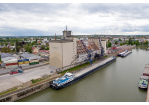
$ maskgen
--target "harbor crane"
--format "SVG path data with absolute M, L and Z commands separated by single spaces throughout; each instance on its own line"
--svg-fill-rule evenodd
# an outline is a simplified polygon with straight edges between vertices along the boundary
M 92 50 L 88 50 L 86 46 L 85 46 L 83 41 L 81 40 L 80 40 L 82 43 L 88 55 L 87 54 L 87 59 L 84 60 L 86 61 L 90 61 L 90 64 L 94 63 L 93 62 L 91 58 L 91 54 Z

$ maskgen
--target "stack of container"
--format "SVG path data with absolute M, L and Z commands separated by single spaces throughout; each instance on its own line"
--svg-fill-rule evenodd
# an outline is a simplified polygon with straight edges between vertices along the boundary
M 30 60 L 30 64 L 29 62 L 30 65 L 39 64 L 39 59 L 34 59 Z
M 18 60 L 16 59 L 11 59 L 13 60 L 4 61 L 4 62 L 6 66 L 4 67 L 9 68 L 17 68 L 18 66 Z
M 19 67 L 20 66 L 29 66 L 29 59 L 22 59 L 18 60 Z

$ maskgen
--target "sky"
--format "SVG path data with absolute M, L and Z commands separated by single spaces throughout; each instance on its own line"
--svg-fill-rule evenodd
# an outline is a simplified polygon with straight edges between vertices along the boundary
M 0 36 L 46 36 L 57 35 L 62 35 L 62 31 L 66 29 L 66 25 L 67 25 L 67 29 L 72 31 L 72 35 L 91 35 L 95 34 L 104 35 L 149 35 L 149 3 L 0 3 Z

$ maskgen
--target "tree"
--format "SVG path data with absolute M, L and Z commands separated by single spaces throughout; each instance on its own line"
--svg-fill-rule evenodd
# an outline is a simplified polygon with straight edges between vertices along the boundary
M 11 46 L 14 46 L 14 43 L 11 43 Z
M 1 61 L 1 54 L 0 56 L 0 63 Z
M 14 47 L 12 51 L 15 52 L 15 48 Z
M 31 45 L 28 49 L 28 52 L 31 53 L 32 53 L 32 49 Z
M 41 45 L 41 50 L 45 50 L 45 45 Z
M 120 38 L 119 41 L 122 41 Z
M 112 45 L 110 41 L 108 44 L 108 47 L 112 47 L 110 46 Z
M 3 47 L 1 50 L 1 52 L 8 53 L 10 53 L 11 49 L 10 51 L 10 48 L 6 47 Z
M 137 39 L 136 44 L 136 45 L 140 45 L 139 41 Z
M 48 47 L 44 50 L 49 50 L 49 47 Z
M 118 44 L 117 40 L 116 42 L 115 40 L 115 44 Z
M 132 44 L 132 40 L 133 39 L 129 38 L 128 44 Z
M 7 48 L 8 43 L 5 43 L 5 44 Z
M 120 43 L 120 46 L 124 45 L 122 44 L 124 43 Z

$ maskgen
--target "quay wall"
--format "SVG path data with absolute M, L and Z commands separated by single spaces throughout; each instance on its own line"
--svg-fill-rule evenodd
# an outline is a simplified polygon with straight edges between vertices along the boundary
M 49 88 L 51 81 L 47 81 L 49 82 L 42 83 L 32 87 L 29 87 L 19 91 L 19 92 L 14 93 L 4 97 L 0 98 L 0 102 L 13 102 L 28 96 L 35 93 L 45 89 L 48 88 Z

